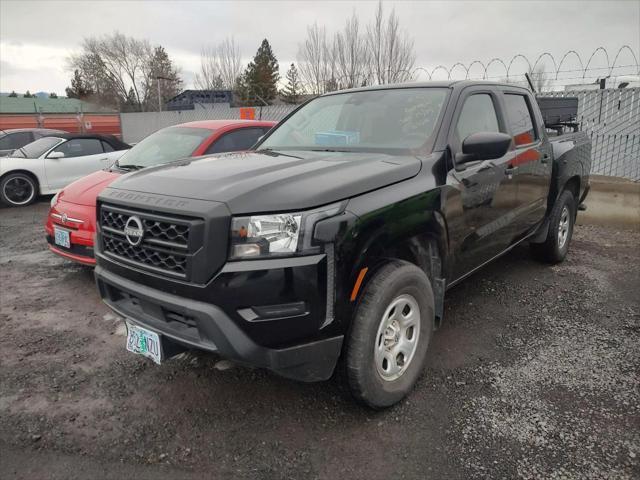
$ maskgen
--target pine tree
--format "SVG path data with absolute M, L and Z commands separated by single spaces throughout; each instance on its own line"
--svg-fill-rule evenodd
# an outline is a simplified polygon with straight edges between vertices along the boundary
M 52 92 L 49 94 L 49 98 L 53 99 L 57 99 L 58 97 L 56 93 L 54 92 Z
M 90 87 L 88 87 L 83 78 L 79 70 L 75 68 L 73 77 L 71 80 L 71 87 L 66 87 L 65 91 L 68 98 L 72 98 L 83 99 L 87 97 L 93 93 Z
M 277 97 L 277 83 L 279 79 L 279 66 L 276 58 L 267 39 L 264 39 L 261 44 L 252 62 L 249 63 L 245 72 L 246 82 L 248 89 L 248 102 L 255 104 L 261 104 L 265 103 L 270 104 Z
M 302 89 L 298 71 L 294 63 L 292 63 L 286 75 L 287 83 L 281 94 L 285 103 L 296 104 L 299 102 Z
M 35 96 L 31 94 L 29 90 L 27 90 L 25 94 L 24 93 L 23 98 L 32 98 Z
M 136 112 L 141 110 L 135 93 L 132 87 L 130 87 L 125 102 L 121 106 L 121 110 L 124 112 Z
M 179 75 L 179 71 L 174 65 L 166 51 L 161 45 L 154 49 L 153 55 L 149 64 L 150 73 L 149 78 L 149 83 L 146 87 L 145 102 L 146 110 L 155 110 L 158 106 L 158 92 L 160 91 L 162 105 L 181 92 L 183 82 Z M 160 82 L 160 89 L 158 89 L 158 82 Z
M 234 88 L 234 95 L 237 102 L 241 105 L 246 106 L 253 105 L 253 104 L 250 98 L 248 81 L 247 74 L 247 70 L 245 70 L 236 80 Z
M 10 97 L 14 98 L 18 97 L 18 95 L 15 91 L 11 91 L 11 93 L 7 96 Z

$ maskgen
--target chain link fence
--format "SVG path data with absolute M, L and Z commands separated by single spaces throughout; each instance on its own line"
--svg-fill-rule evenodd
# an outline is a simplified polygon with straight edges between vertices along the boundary
M 540 93 L 544 97 L 579 97 L 578 120 L 581 129 L 592 138 L 592 174 L 598 174 L 625 178 L 640 182 L 640 88 L 596 90 Z M 124 142 L 132 143 L 138 142 L 150 134 L 164 127 L 197 120 L 240 119 L 240 108 L 234 108 L 227 104 L 212 104 L 206 108 L 200 107 L 194 110 L 154 112 L 126 113 L 121 114 L 121 123 Z M 294 109 L 296 105 L 273 105 L 255 108 L 255 119 L 279 121 Z
M 577 120 L 580 124 L 580 128 L 590 136 L 592 141 L 592 174 L 596 174 L 626 178 L 635 181 L 640 181 L 640 88 L 627 88 L 623 89 L 612 89 L 542 93 L 538 96 L 549 97 L 578 97 L 578 115 Z
M 223 120 L 240 119 L 240 108 L 231 107 L 228 103 L 206 105 L 206 107 L 198 106 L 193 110 L 152 112 L 120 113 L 123 139 L 126 143 L 134 143 L 138 142 L 150 134 L 162 128 L 187 122 L 206 120 Z M 280 121 L 297 106 L 295 105 L 270 105 L 272 106 L 254 107 L 256 120 Z

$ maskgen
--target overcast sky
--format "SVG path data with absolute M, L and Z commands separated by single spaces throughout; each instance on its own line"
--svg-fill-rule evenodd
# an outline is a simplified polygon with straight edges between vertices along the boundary
M 316 21 L 332 32 L 340 29 L 354 10 L 365 24 L 372 18 L 377 2 L 363 1 L 145 1 L 26 1 L 0 0 L 0 91 L 55 91 L 62 94 L 70 79 L 65 59 L 78 48 L 84 37 L 108 34 L 116 30 L 163 46 L 182 70 L 188 87 L 199 66 L 201 48 L 233 35 L 240 44 L 243 57 L 248 61 L 264 37 L 269 40 L 281 66 L 281 73 L 296 57 L 298 43 L 304 39 L 307 25 Z M 596 47 L 604 46 L 612 57 L 622 45 L 630 45 L 638 57 L 640 52 L 640 0 L 622 1 L 539 2 L 531 1 L 496 2 L 484 1 L 463 2 L 387 1 L 383 2 L 387 10 L 395 8 L 402 26 L 415 39 L 416 65 L 431 69 L 439 64 L 450 66 L 459 61 L 467 64 L 476 59 L 486 62 L 494 57 L 501 57 L 507 62 L 514 54 L 523 53 L 533 60 L 546 50 L 559 58 L 567 50 L 577 50 L 586 61 Z M 616 63 L 626 65 L 633 63 L 633 57 L 625 51 Z M 591 62 L 593 66 L 606 67 L 604 56 L 598 53 Z M 577 68 L 577 62 L 571 57 L 561 70 Z M 501 70 L 495 65 L 496 76 Z

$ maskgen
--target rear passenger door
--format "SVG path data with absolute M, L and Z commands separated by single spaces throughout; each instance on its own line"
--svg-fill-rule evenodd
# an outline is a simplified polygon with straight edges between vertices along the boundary
M 514 156 L 513 151 L 508 151 L 502 158 L 468 163 L 449 170 L 447 183 L 458 190 L 459 206 L 449 214 L 449 229 L 456 258 L 453 270 L 456 280 L 494 257 L 506 249 L 513 239 L 515 212 L 518 208 L 517 189 L 517 178 L 510 164 Z M 480 132 L 497 132 L 508 133 L 501 107 L 499 92 L 481 87 L 472 87 L 464 90 L 459 100 L 452 120 L 449 137 L 449 145 L 454 163 L 456 154 L 462 152 L 462 143 L 467 136 Z
M 517 178 L 518 200 L 521 207 L 518 220 L 518 228 L 520 232 L 524 233 L 543 220 L 546 210 L 552 170 L 550 146 L 543 142 L 542 124 L 537 121 L 532 104 L 535 100 L 528 94 L 519 90 L 504 88 L 503 93 L 503 100 L 507 125 L 513 138 L 515 147 L 515 155 L 511 163 L 517 171 Z
M 230 152 L 248 150 L 257 143 L 258 139 L 265 133 L 266 129 L 259 127 L 249 127 L 234 130 L 223 134 L 207 148 L 205 154 L 210 154 L 226 152 Z

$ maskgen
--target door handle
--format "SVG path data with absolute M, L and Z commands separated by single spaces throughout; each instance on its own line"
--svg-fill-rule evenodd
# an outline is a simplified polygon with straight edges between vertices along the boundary
M 542 157 L 541 163 L 545 164 L 548 163 L 550 156 L 549 154 L 545 153 Z

